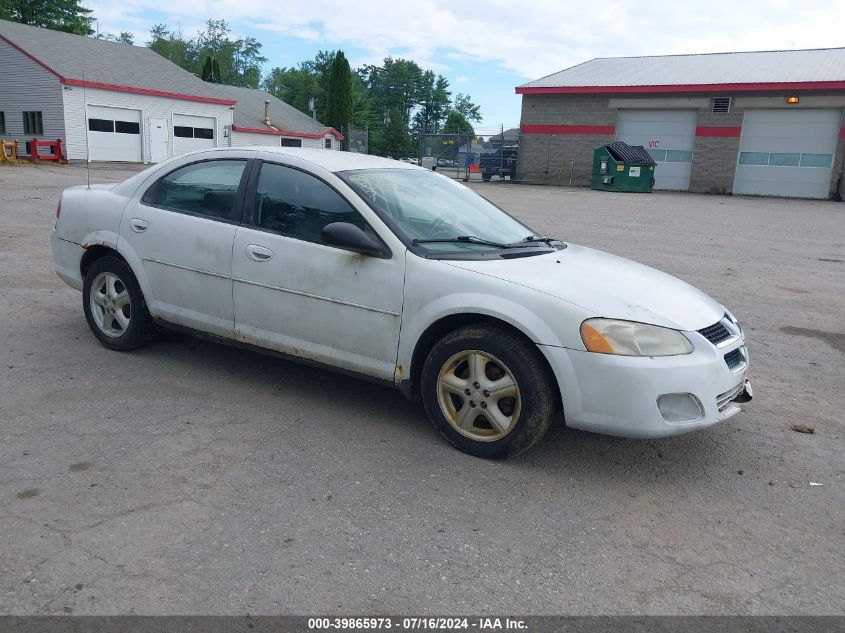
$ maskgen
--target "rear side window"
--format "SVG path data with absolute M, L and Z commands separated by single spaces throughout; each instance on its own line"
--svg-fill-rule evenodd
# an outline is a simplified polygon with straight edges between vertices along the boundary
M 162 178 L 146 192 L 142 202 L 173 210 L 195 214 L 214 219 L 234 221 L 238 191 L 246 164 L 246 160 L 217 160 L 191 164 L 171 172 Z
M 345 222 L 353 224 L 366 231 L 368 227 L 362 217 L 337 192 L 324 182 L 299 170 L 274 164 L 266 163 L 262 166 L 256 189 L 254 205 L 254 224 L 258 227 L 310 242 L 320 243 L 322 230 L 326 225 L 335 222 Z

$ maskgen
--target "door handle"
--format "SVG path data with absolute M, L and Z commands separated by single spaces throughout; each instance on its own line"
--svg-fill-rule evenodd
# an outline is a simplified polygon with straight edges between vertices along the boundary
M 248 244 L 245 249 L 247 258 L 257 262 L 263 262 L 273 258 L 273 251 L 265 247 L 254 244 Z
M 137 218 L 134 218 L 129 221 L 130 228 L 133 232 L 140 233 L 146 231 L 149 227 L 149 223 L 145 220 Z

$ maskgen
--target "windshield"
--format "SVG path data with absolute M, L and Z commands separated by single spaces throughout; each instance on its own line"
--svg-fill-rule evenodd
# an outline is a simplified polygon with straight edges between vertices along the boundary
M 446 177 L 431 171 L 399 169 L 380 169 L 341 172 L 337 174 L 380 214 L 404 240 L 434 251 L 487 251 L 507 248 L 533 235 L 533 231 L 466 187 Z M 524 247 L 548 248 L 547 244 L 536 242 L 525 242 Z

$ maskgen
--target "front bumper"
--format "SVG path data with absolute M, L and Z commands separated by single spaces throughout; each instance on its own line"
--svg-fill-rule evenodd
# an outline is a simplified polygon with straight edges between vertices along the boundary
M 747 378 L 749 362 L 744 337 L 727 346 L 718 348 L 696 332 L 688 332 L 688 337 L 693 343 L 694 351 L 688 355 L 665 357 L 630 357 L 602 354 L 556 347 L 540 346 L 555 372 L 561 392 L 566 423 L 570 427 L 612 435 L 635 438 L 657 438 L 681 434 L 708 427 L 732 417 L 741 411 L 740 403 L 750 400 L 751 392 Z M 666 398 L 657 403 L 661 396 L 680 398 L 685 402 L 696 402 L 695 413 L 687 415 L 667 415 Z M 745 361 L 731 370 L 725 360 L 725 354 L 740 349 Z

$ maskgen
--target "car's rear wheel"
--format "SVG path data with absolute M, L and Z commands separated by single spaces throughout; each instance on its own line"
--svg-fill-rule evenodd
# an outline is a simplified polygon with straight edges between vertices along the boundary
M 139 347 L 149 342 L 155 334 L 155 325 L 148 312 L 144 299 L 137 281 L 129 266 L 123 261 L 115 257 L 104 257 L 95 261 L 86 273 L 83 288 L 83 307 L 89 327 L 97 339 L 106 347 L 117 350 L 127 350 Z
M 482 324 L 460 328 L 444 336 L 430 351 L 423 370 L 421 385 L 423 401 L 430 420 L 454 446 L 479 457 L 498 458 L 517 454 L 529 448 L 543 437 L 554 414 L 556 401 L 554 382 L 536 346 L 504 327 Z

